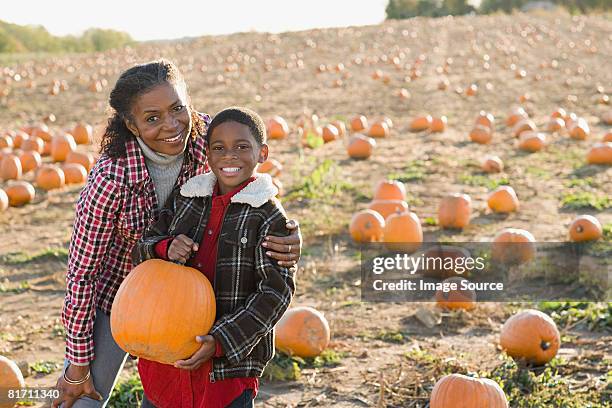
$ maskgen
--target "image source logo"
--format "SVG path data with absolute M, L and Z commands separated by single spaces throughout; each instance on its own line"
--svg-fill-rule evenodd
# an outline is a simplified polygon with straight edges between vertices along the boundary
M 424 301 L 435 301 L 436 296 L 462 292 L 469 293 L 478 301 L 543 301 L 554 300 L 577 301 L 610 301 L 609 278 L 611 274 L 610 256 L 612 249 L 611 243 L 600 243 L 595 247 L 572 243 L 507 243 L 501 244 L 468 242 L 451 244 L 423 243 L 418 250 L 411 252 L 397 251 L 397 244 L 390 250 L 380 243 L 364 244 L 361 249 L 361 278 L 362 300 L 371 302 Z

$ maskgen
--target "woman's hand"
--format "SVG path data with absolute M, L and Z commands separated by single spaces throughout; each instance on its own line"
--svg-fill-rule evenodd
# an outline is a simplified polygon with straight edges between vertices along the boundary
M 295 265 L 299 260 L 301 252 L 302 240 L 298 222 L 294 220 L 288 220 L 286 226 L 291 231 L 291 235 L 285 237 L 271 236 L 266 236 L 265 241 L 261 244 L 268 250 L 267 255 L 276 260 L 280 266 L 291 267 Z
M 173 261 L 179 262 L 184 264 L 191 256 L 192 252 L 197 252 L 198 248 L 198 244 L 194 242 L 191 238 L 183 234 L 174 237 L 168 249 L 168 260 Z
M 202 344 L 199 350 L 194 353 L 189 359 L 185 360 L 179 360 L 175 362 L 174 366 L 181 369 L 194 370 L 199 368 L 208 360 L 214 356 L 216 349 L 216 343 L 214 337 L 211 335 L 206 335 L 204 336 L 197 336 L 196 339 L 197 342 Z
M 66 383 L 62 374 L 56 383 L 56 388 L 60 393 L 59 397 L 53 401 L 52 408 L 57 408 L 63 403 L 62 408 L 71 408 L 72 406 L 80 397 L 85 396 L 89 397 L 95 400 L 102 401 L 103 397 L 96 391 L 93 383 L 93 379 L 90 376 L 87 381 L 82 384 L 75 385 Z M 83 378 L 89 373 L 89 366 L 79 366 L 69 365 L 66 371 L 67 378 L 73 380 L 78 380 Z

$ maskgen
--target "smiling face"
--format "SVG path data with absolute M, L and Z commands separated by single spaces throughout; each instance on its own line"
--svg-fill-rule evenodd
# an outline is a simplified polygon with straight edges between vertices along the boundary
M 178 86 L 168 83 L 163 83 L 136 98 L 131 111 L 133 120 L 125 122 L 128 129 L 136 136 L 141 138 L 147 146 L 157 152 L 170 155 L 177 155 L 184 151 L 191 128 L 191 119 L 185 87 Z
M 226 121 L 215 127 L 209 137 L 209 143 L 206 148 L 209 166 L 217 178 L 219 185 L 219 194 L 226 194 L 253 176 L 255 168 L 258 163 L 263 163 L 268 157 L 268 148 L 267 144 L 259 145 L 252 135 L 248 126 L 234 121 Z

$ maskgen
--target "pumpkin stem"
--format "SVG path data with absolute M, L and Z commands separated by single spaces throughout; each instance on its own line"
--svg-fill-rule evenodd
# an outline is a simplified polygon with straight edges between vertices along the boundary
M 545 351 L 549 349 L 551 345 L 550 342 L 544 341 L 542 341 L 540 345 L 541 349 Z

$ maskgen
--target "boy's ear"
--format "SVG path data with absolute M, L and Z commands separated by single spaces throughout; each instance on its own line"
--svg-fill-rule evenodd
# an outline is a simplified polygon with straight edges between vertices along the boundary
M 263 144 L 260 148 L 258 163 L 262 163 L 266 161 L 267 160 L 269 151 L 268 146 L 267 144 Z
M 139 133 L 137 128 L 132 122 L 127 119 L 124 119 L 124 123 L 125 125 L 132 134 L 137 137 L 139 136 Z

